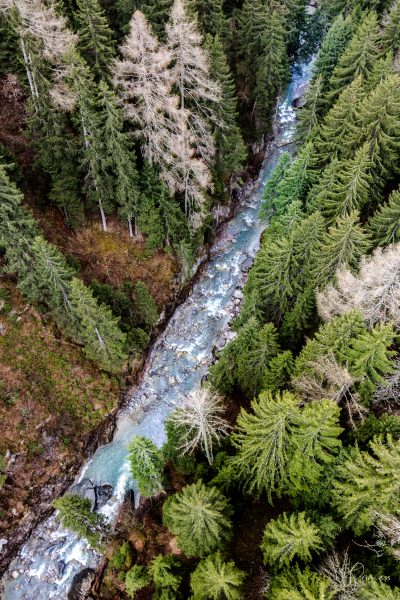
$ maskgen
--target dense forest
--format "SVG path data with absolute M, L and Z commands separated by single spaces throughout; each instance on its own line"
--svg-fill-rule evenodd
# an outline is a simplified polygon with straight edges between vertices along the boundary
M 23 141 L 16 142 L 3 115 L 0 119 L 0 265 L 0 395 L 6 453 L 12 432 L 32 429 L 31 396 L 62 436 L 58 443 L 73 459 L 72 437 L 90 433 L 113 407 L 124 377 L 142 357 L 171 295 L 173 278 L 186 279 L 202 248 L 214 238 L 221 206 L 227 206 L 246 175 L 246 164 L 257 164 L 257 142 L 271 136 L 276 102 L 283 93 L 292 69 L 315 54 L 310 84 L 298 110 L 294 154 L 284 151 L 265 188 L 259 219 L 265 226 L 260 248 L 247 279 L 241 311 L 232 324 L 234 338 L 220 351 L 204 385 L 184 398 L 166 423 L 167 441 L 161 449 L 143 435 L 133 438 L 128 449 L 131 472 L 142 498 L 137 510 L 127 503 L 113 528 L 83 497 L 69 493 L 54 502 L 60 520 L 105 557 L 95 593 L 99 598 L 325 600 L 400 600 L 400 350 L 397 329 L 400 319 L 400 0 L 323 0 L 310 6 L 305 0 L 142 0 L 58 0 L 1 0 L 0 69 L 3 88 L 20 112 Z M 124 271 L 127 262 L 98 261 L 106 266 L 91 269 L 86 255 L 91 248 L 126 255 L 137 268 Z M 40 458 L 40 443 L 27 435 L 23 468 Z M 16 486 L 3 460 L 2 495 L 6 498 Z

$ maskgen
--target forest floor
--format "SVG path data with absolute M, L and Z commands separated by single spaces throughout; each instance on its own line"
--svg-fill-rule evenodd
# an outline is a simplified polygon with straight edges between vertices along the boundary
M 25 303 L 18 291 L 13 277 L 1 276 L 0 281 L 0 455 L 5 457 L 5 484 L 0 489 L 0 548 L 3 541 L 0 563 L 0 574 L 30 530 L 51 510 L 52 501 L 68 487 L 84 461 L 100 443 L 104 443 L 111 433 L 114 414 L 120 404 L 122 388 L 135 381 L 144 359 L 131 361 L 123 378 L 110 377 L 87 360 L 79 347 L 63 336 L 50 320 Z M 89 218 L 85 226 L 74 232 L 67 228 L 58 209 L 45 204 L 45 182 L 42 174 L 33 167 L 35 155 L 24 132 L 26 120 L 23 95 L 12 75 L 0 80 L 0 141 L 16 160 L 20 187 L 29 190 L 24 200 L 38 221 L 45 237 L 60 248 L 77 267 L 81 277 L 89 285 L 94 279 L 117 287 L 126 282 L 145 281 L 161 312 L 173 303 L 179 290 L 179 267 L 177 259 L 165 252 L 147 253 L 143 240 L 131 240 L 122 224 L 110 220 L 110 233 L 104 234 L 95 218 Z

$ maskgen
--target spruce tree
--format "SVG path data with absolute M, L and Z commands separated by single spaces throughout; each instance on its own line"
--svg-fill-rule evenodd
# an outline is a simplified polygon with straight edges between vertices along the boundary
M 320 208 L 322 214 L 330 223 L 341 217 L 345 217 L 355 210 L 361 211 L 372 200 L 373 194 L 372 186 L 374 182 L 371 170 L 373 165 L 370 156 L 370 149 L 367 142 L 357 151 L 353 159 L 340 162 L 337 166 L 337 179 L 327 192 L 327 196 Z
M 271 502 L 273 493 L 279 493 L 287 476 L 286 470 L 291 451 L 291 434 L 294 421 L 299 412 L 299 399 L 289 392 L 285 391 L 281 394 L 277 393 L 273 398 L 270 392 L 261 394 L 252 404 L 252 414 L 242 409 L 237 420 L 237 430 L 232 436 L 232 441 L 237 450 L 237 454 L 231 459 L 234 470 L 244 482 L 247 489 L 252 493 L 266 492 L 269 502 Z
M 329 82 L 331 102 L 344 90 L 344 88 L 360 75 L 367 79 L 371 73 L 375 62 L 379 55 L 379 29 L 377 16 L 375 12 L 369 12 L 363 19 L 352 38 L 349 44 L 341 56 Z
M 263 0 L 244 0 L 242 7 L 238 15 L 238 36 L 237 40 L 239 55 L 242 56 L 248 69 L 254 74 L 256 73 L 258 61 L 253 58 L 262 56 L 264 32 L 268 26 L 268 14 Z
M 333 483 L 335 505 L 346 526 L 351 527 L 356 535 L 362 534 L 374 524 L 376 517 L 376 513 L 400 516 L 400 484 L 398 476 L 400 465 L 400 441 L 394 441 L 389 434 L 386 440 L 377 437 L 369 443 L 370 451 L 361 451 L 357 446 L 352 448 L 345 462 L 337 466 L 335 479 Z
M 163 464 L 160 452 L 151 440 L 143 436 L 136 436 L 129 445 L 129 458 L 132 476 L 137 481 L 139 492 L 142 496 L 149 496 L 162 491 L 162 476 Z
M 294 362 L 292 353 L 289 349 L 280 353 L 271 359 L 265 372 L 262 379 L 262 390 L 274 392 L 284 389 L 289 381 L 294 368 Z
M 101 543 L 107 531 L 107 526 L 104 516 L 92 512 L 91 507 L 90 500 L 82 497 L 78 495 L 69 493 L 55 500 L 54 505 L 58 512 L 58 516 L 63 526 L 73 531 L 84 538 L 89 542 L 90 546 L 97 550 L 101 550 Z
M 333 158 L 350 158 L 354 140 L 349 140 L 349 127 L 356 124 L 360 102 L 363 97 L 363 85 L 361 77 L 357 77 L 350 85 L 346 87 L 340 95 L 336 102 L 327 114 L 321 125 L 314 143 L 316 148 L 319 163 L 328 164 Z
M 368 225 L 368 230 L 371 235 L 373 240 L 376 245 L 387 245 L 395 243 L 400 240 L 400 191 L 395 191 L 390 195 L 388 203 L 384 204 L 380 208 L 372 217 Z
M 77 0 L 78 11 L 74 14 L 78 24 L 79 41 L 78 47 L 82 55 L 93 71 L 97 78 L 106 77 L 112 59 L 114 54 L 112 39 L 112 32 L 98 0 Z
M 319 288 L 323 287 L 333 279 L 338 269 L 345 267 L 356 268 L 362 256 L 368 249 L 370 244 L 367 235 L 358 223 L 358 213 L 354 211 L 348 215 L 337 220 L 336 224 L 331 227 L 315 251 L 314 258 L 314 269 L 313 274 Z
M 363 102 L 360 108 L 360 113 L 357 125 L 359 129 L 352 134 L 361 136 L 360 142 L 368 142 L 370 146 L 370 156 L 378 175 L 389 177 L 400 171 L 397 165 L 400 154 L 400 75 L 394 74 L 384 79 Z
M 133 599 L 136 597 L 136 593 L 146 587 L 151 583 L 151 577 L 148 568 L 145 566 L 134 565 L 127 573 L 125 577 L 125 590 L 129 598 Z
M 282 572 L 278 577 L 274 578 L 271 591 L 271 600 L 335 600 L 336 594 L 332 585 L 328 578 L 322 576 L 315 572 L 311 571 L 307 568 L 301 571 L 297 566 L 295 570 L 291 569 Z
M 135 312 L 137 320 L 137 325 L 140 326 L 144 329 L 150 329 L 155 326 L 159 318 L 158 310 L 155 302 L 147 286 L 144 282 L 140 281 L 136 283 L 134 290 L 134 300 Z
M 285 16 L 280 7 L 275 7 L 269 11 L 268 18 L 260 38 L 261 51 L 259 55 L 259 65 L 256 74 L 256 84 L 254 90 L 255 108 L 263 130 L 270 126 L 272 110 L 275 104 L 277 95 L 281 92 L 284 85 L 288 77 L 288 62 L 286 46 L 286 36 L 287 34 Z M 254 60 L 254 56 L 250 60 Z
M 201 30 L 204 35 L 218 36 L 225 45 L 228 41 L 229 33 L 228 26 L 228 22 L 223 9 L 223 0 L 189 0 L 189 6 L 196 12 Z
M 383 582 L 374 580 L 372 577 L 368 577 L 366 582 L 363 586 L 361 591 L 363 600 L 400 600 L 400 589 L 397 587 L 393 589 Z
M 209 556 L 200 562 L 191 576 L 190 582 L 194 600 L 243 600 L 243 595 L 242 585 L 245 576 L 244 572 L 237 568 L 232 560 L 224 561 L 219 552 Z
M 160 600 L 167 600 L 172 597 L 175 598 L 182 579 L 179 573 L 180 562 L 177 557 L 170 555 L 164 556 L 160 554 L 154 558 L 149 567 L 149 573 L 154 583 L 155 591 L 153 598 Z
M 293 161 L 291 156 L 288 152 L 284 152 L 280 155 L 276 165 L 266 183 L 263 194 L 261 206 L 260 205 L 259 218 L 264 222 L 268 222 L 274 211 L 274 209 L 278 195 L 279 185 L 285 176 L 286 173 Z
M 383 19 L 383 31 L 381 37 L 385 50 L 388 51 L 397 52 L 400 48 L 400 0 L 395 0 L 391 5 L 389 11 L 385 15 Z
M 98 88 L 99 96 L 99 107 L 102 112 L 102 122 L 104 146 L 104 151 L 107 155 L 110 168 L 115 178 L 115 196 L 120 216 L 127 221 L 130 238 L 136 233 L 136 226 L 139 208 L 138 176 L 135 163 L 136 159 L 130 136 L 123 131 L 123 116 L 115 93 L 111 91 L 105 82 L 101 81 Z
M 227 181 L 232 173 L 241 172 L 247 153 L 237 121 L 237 102 L 235 86 L 224 51 L 220 37 L 216 35 L 213 39 L 210 35 L 206 37 L 205 46 L 210 58 L 210 73 L 212 78 L 219 83 L 221 90 L 221 99 L 215 108 L 217 121 L 214 131 L 215 144 L 216 148 L 215 167 L 218 178 L 223 183 Z
M 323 98 L 323 83 L 322 76 L 320 75 L 311 81 L 305 97 L 305 103 L 298 113 L 298 118 L 296 132 L 297 138 L 304 143 L 314 138 L 323 112 L 324 103 Z
M 313 78 L 322 77 L 323 85 L 325 89 L 339 59 L 346 47 L 350 39 L 353 32 L 353 22 L 350 16 L 344 18 L 343 14 L 339 14 L 329 29 L 323 41 L 314 64 L 313 71 Z
M 79 279 L 73 278 L 70 285 L 70 299 L 73 313 L 79 323 L 77 337 L 83 341 L 85 354 L 91 359 L 95 361 L 104 369 L 111 372 L 117 372 L 121 370 L 126 359 L 125 346 L 125 336 L 118 327 L 118 322 L 106 306 L 98 304 L 90 291 Z
M 319 553 L 323 550 L 323 546 L 318 527 L 308 518 L 304 512 L 299 513 L 283 513 L 276 519 L 270 521 L 265 530 L 261 546 L 264 556 L 264 562 L 269 565 L 277 567 L 289 566 L 295 558 L 305 562 L 310 562 L 312 558 L 312 553 Z
M 160 40 L 165 41 L 165 27 L 173 4 L 173 0 L 142 0 L 141 3 L 140 10 L 144 13 L 152 28 Z
M 373 326 L 370 331 L 365 332 L 352 341 L 345 355 L 351 373 L 360 379 L 369 381 L 372 385 L 381 382 L 384 376 L 394 372 L 394 365 L 391 359 L 397 352 L 390 350 L 395 337 L 395 333 L 392 325 L 381 325 Z
M 220 548 L 224 543 L 230 539 L 232 526 L 229 517 L 231 513 L 230 505 L 224 495 L 216 487 L 206 487 L 201 480 L 193 484 L 185 486 L 181 491 L 169 497 L 163 505 L 163 521 L 165 526 L 176 536 L 178 545 L 183 552 L 188 556 L 202 557 Z

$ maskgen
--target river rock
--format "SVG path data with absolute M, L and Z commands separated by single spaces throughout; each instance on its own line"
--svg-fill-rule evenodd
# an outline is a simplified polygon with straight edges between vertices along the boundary
M 112 496 L 113 492 L 113 487 L 109 484 L 104 484 L 99 486 L 95 486 L 96 502 L 96 507 L 95 505 L 96 510 L 104 506 Z
M 67 596 L 68 600 L 87 600 L 93 583 L 95 578 L 95 570 L 87 568 L 80 572 L 75 575 L 72 581 L 70 589 Z
M 252 266 L 253 260 L 251 257 L 247 257 L 243 262 L 241 266 L 241 271 L 244 273 L 248 272 Z

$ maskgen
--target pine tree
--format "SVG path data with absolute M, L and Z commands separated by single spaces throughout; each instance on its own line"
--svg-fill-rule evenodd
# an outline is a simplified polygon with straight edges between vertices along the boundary
M 78 11 L 74 14 L 78 24 L 79 41 L 78 47 L 82 55 L 93 71 L 97 78 L 106 77 L 112 59 L 114 54 L 112 39 L 112 32 L 98 0 L 77 0 Z
M 70 299 L 72 306 L 72 311 L 79 323 L 79 329 L 77 337 L 83 340 L 85 354 L 91 359 L 95 361 L 104 369 L 111 372 L 117 372 L 121 370 L 126 359 L 125 348 L 125 336 L 118 327 L 118 322 L 107 307 L 98 304 L 89 289 L 79 280 L 75 278 L 70 283 Z
M 232 436 L 233 445 L 238 449 L 236 456 L 231 459 L 234 469 L 245 484 L 250 493 L 266 492 L 270 503 L 273 493 L 279 493 L 287 476 L 286 470 L 291 450 L 291 434 L 293 423 L 299 411 L 299 399 L 289 392 L 284 391 L 281 396 L 278 392 L 273 398 L 270 392 L 261 394 L 258 399 L 252 402 L 252 413 L 248 413 L 242 409 L 237 420 L 237 430 Z
M 127 220 L 130 238 L 136 233 L 136 224 L 139 207 L 138 175 L 135 164 L 136 159 L 129 134 L 123 132 L 123 118 L 116 95 L 109 88 L 105 82 L 101 81 L 98 88 L 99 94 L 99 107 L 102 113 L 104 150 L 107 154 L 111 171 L 116 178 L 115 187 L 115 194 L 120 216 Z
M 323 41 L 314 64 L 313 71 L 313 80 L 321 75 L 324 87 L 325 89 L 339 59 L 346 47 L 350 39 L 353 32 L 353 27 L 352 18 L 349 16 L 345 18 L 343 14 L 339 14 L 329 29 Z
M 163 41 L 165 40 L 165 27 L 173 4 L 173 0 L 142 0 L 140 8 L 146 17 L 155 33 L 156 33 L 159 39 Z
M 397 353 L 389 349 L 393 343 L 395 335 L 392 325 L 380 325 L 374 327 L 357 338 L 353 340 L 345 355 L 351 373 L 362 380 L 366 380 L 372 384 L 382 382 L 383 376 L 394 372 L 394 367 L 393 363 L 390 359 Z
M 400 75 L 396 74 L 384 79 L 365 99 L 360 108 L 360 113 L 358 123 L 358 135 L 361 135 L 361 143 L 367 141 L 370 145 L 370 156 L 378 175 L 382 174 L 387 177 L 399 172 L 397 164 L 400 154 Z
M 295 558 L 299 559 L 305 562 L 310 562 L 312 558 L 312 553 L 319 553 L 323 550 L 323 546 L 318 527 L 308 518 L 304 512 L 299 513 L 283 513 L 276 519 L 270 521 L 267 525 L 261 546 L 264 556 L 264 563 L 274 566 L 289 566 Z
M 129 458 L 132 476 L 137 481 L 139 492 L 142 496 L 150 496 L 162 491 L 162 476 L 163 464 L 160 452 L 151 440 L 143 436 L 136 436 L 131 442 L 129 446 Z
M 231 530 L 232 526 L 229 518 L 231 511 L 228 501 L 216 487 L 206 487 L 201 480 L 193 484 L 185 486 L 182 490 L 167 499 L 163 507 L 163 521 L 166 527 L 176 536 L 179 547 L 187 556 L 197 556 L 201 557 L 219 549 L 231 536 Z
M 385 50 L 395 53 L 400 49 L 400 4 L 399 0 L 395 0 L 391 5 L 389 11 L 385 15 L 383 19 L 383 25 L 382 40 Z
M 260 56 L 258 68 L 256 74 L 256 84 L 254 89 L 255 107 L 262 128 L 265 129 L 270 125 L 272 110 L 275 104 L 277 95 L 282 91 L 282 88 L 288 77 L 288 62 L 286 46 L 286 37 L 287 33 L 285 17 L 281 9 L 277 7 L 272 9 L 268 14 L 268 18 L 262 33 L 260 41 L 261 47 L 261 53 L 255 56 Z
M 340 217 L 344 217 L 356 210 L 358 211 L 362 209 L 371 201 L 373 194 L 372 187 L 374 183 L 374 179 L 371 170 L 373 165 L 369 155 L 371 151 L 367 142 L 357 151 L 353 159 L 340 162 L 337 166 L 337 176 L 336 180 L 328 191 L 324 202 L 320 207 L 321 212 L 326 219 L 331 223 Z
M 338 466 L 336 470 L 336 478 L 333 483 L 334 491 L 334 499 L 336 507 L 346 526 L 350 526 L 356 535 L 360 535 L 373 526 L 377 513 L 385 514 L 400 515 L 399 488 L 398 472 L 400 467 L 400 441 L 393 441 L 389 434 L 387 439 L 376 438 L 369 443 L 370 448 L 369 452 L 360 451 L 357 446 L 352 448 L 346 461 Z
M 276 578 L 274 578 L 271 593 L 271 600 L 334 600 L 336 594 L 329 579 L 311 571 L 307 568 L 302 571 L 297 566 L 295 570 L 285 571 Z
M 321 288 L 328 284 L 334 277 L 338 269 L 345 267 L 356 268 L 363 254 L 368 250 L 369 244 L 368 237 L 358 223 L 358 214 L 355 210 L 347 216 L 339 218 L 336 224 L 330 228 L 328 232 L 315 252 L 314 259 L 314 276 L 319 288 Z
M 200 562 L 191 576 L 191 587 L 193 594 L 193 598 L 197 600 L 242 600 L 243 596 L 242 586 L 245 575 L 245 573 L 236 567 L 232 560 L 224 562 L 220 552 L 209 556 Z
M 324 106 L 323 95 L 323 80 L 321 74 L 311 81 L 305 97 L 305 103 L 298 113 L 296 133 L 297 138 L 304 143 L 314 138 L 320 121 Z
M 219 84 L 221 91 L 221 100 L 216 106 L 217 124 L 214 130 L 214 135 L 216 151 L 216 170 L 218 178 L 223 182 L 227 181 L 232 173 L 241 172 L 247 153 L 237 121 L 237 102 L 235 86 L 226 58 L 220 37 L 218 35 L 213 38 L 207 35 L 205 44 L 210 60 L 210 75 Z
M 332 101 L 343 91 L 343 89 L 361 74 L 367 80 L 373 69 L 374 63 L 379 55 L 379 32 L 377 16 L 375 12 L 370 12 L 364 18 L 358 27 L 349 44 L 341 56 L 334 70 L 331 78 L 329 84 L 331 92 L 330 95 Z
M 359 104 L 363 97 L 363 85 L 361 77 L 357 77 L 352 83 L 343 90 L 336 102 L 327 114 L 318 131 L 318 135 L 314 141 L 318 157 L 320 163 L 326 164 L 333 159 L 338 158 L 350 158 L 353 145 L 348 138 L 350 126 L 355 126 L 359 108 Z
M 87 540 L 91 547 L 97 550 L 101 550 L 101 543 L 107 531 L 107 526 L 104 516 L 92 512 L 91 507 L 90 500 L 74 494 L 67 494 L 54 501 L 54 506 L 58 512 L 58 516 L 63 526 L 73 531 Z
M 394 191 L 390 196 L 387 204 L 382 205 L 378 211 L 373 215 L 368 225 L 368 230 L 370 233 L 375 244 L 383 245 L 387 245 L 398 242 L 400 239 L 400 191 Z

